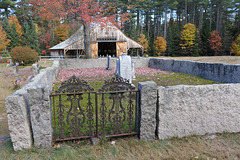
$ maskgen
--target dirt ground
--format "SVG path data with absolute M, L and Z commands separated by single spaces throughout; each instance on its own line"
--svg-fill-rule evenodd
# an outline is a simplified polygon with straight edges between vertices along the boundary
M 236 64 L 240 64 L 240 56 L 209 56 L 203 57 L 205 56 L 199 57 L 169 57 L 161 56 L 157 58 L 172 59 L 180 60 L 195 61 L 204 62 L 217 63 L 221 63 Z

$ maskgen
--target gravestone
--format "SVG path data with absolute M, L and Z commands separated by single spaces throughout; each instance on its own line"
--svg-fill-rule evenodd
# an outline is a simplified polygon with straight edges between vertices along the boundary
M 39 73 L 39 67 L 37 63 L 34 63 L 32 66 L 32 68 L 33 76 L 36 77 Z
M 126 54 L 128 53 L 123 53 L 122 56 L 121 55 L 117 61 L 117 64 L 115 74 L 117 74 L 126 79 L 128 79 L 131 84 L 132 82 L 132 62 L 131 57 Z
M 106 70 L 111 70 L 111 56 L 108 56 L 107 59 L 108 59 L 107 66 Z
M 14 66 L 13 61 L 12 63 L 12 59 L 9 59 L 10 66 Z
M 19 76 L 19 66 L 18 68 L 19 63 L 16 63 L 15 67 L 14 65 L 13 68 L 13 72 L 14 76 Z
M 136 80 L 135 72 L 135 68 L 136 60 L 132 60 L 131 63 L 132 76 L 132 80 Z

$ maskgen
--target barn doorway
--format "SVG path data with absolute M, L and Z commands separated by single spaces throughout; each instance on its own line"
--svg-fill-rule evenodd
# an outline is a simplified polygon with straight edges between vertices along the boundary
M 110 55 L 112 57 L 116 57 L 116 42 L 98 42 L 98 56 L 102 56 L 107 57 L 105 56 Z

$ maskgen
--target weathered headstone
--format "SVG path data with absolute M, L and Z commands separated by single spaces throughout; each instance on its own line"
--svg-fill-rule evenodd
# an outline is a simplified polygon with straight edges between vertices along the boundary
M 135 71 L 135 66 L 136 60 L 132 60 L 131 62 L 131 66 L 132 76 L 132 80 L 136 80 Z
M 14 66 L 13 61 L 12 63 L 12 59 L 9 59 L 10 66 Z
M 117 68 L 115 74 L 119 74 L 122 77 L 129 80 L 130 83 L 132 83 L 132 70 L 131 57 L 126 54 L 128 53 L 123 53 L 122 56 L 121 55 L 117 61 Z
M 111 56 L 109 56 L 107 57 L 108 63 L 107 61 L 107 66 L 106 70 L 111 70 Z
M 39 73 L 39 68 L 37 63 L 34 63 L 32 66 L 32 68 L 33 76 L 36 77 Z
M 13 72 L 14 76 L 19 76 L 19 69 L 18 65 L 19 65 L 17 62 L 15 66 L 13 66 Z

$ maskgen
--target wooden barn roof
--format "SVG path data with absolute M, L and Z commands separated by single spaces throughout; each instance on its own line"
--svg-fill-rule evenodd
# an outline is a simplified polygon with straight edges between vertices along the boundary
M 92 23 L 91 26 L 91 32 L 90 34 L 91 42 L 127 42 L 127 49 L 132 48 L 142 48 L 143 50 L 143 46 L 139 44 L 135 41 L 127 37 L 124 33 L 111 23 L 109 23 L 106 25 L 102 25 L 99 23 Z M 71 37 L 64 41 L 49 49 L 54 50 L 67 50 L 80 49 L 84 49 L 84 43 L 83 26 L 82 26 L 77 30 L 78 31 L 71 36 Z

